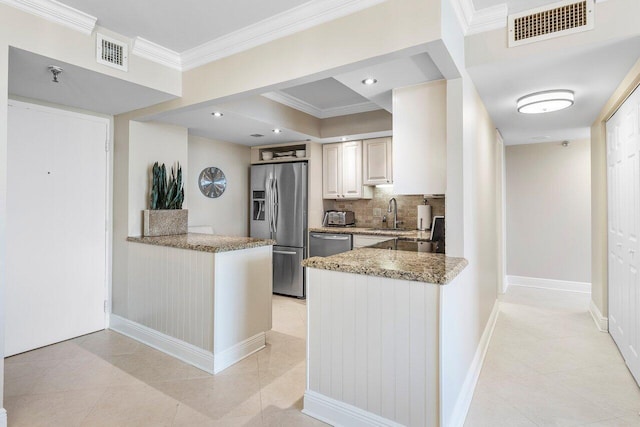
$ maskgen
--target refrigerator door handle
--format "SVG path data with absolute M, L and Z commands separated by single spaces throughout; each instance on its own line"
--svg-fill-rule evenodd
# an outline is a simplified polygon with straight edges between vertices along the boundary
M 279 209 L 279 196 L 278 183 L 277 179 L 274 179 L 273 182 L 274 192 L 273 190 L 274 206 L 274 212 L 273 221 L 274 225 L 273 230 L 275 234 L 277 231 L 277 225 Z
M 273 231 L 273 221 L 272 207 L 271 184 L 271 178 L 270 176 L 266 178 L 265 185 L 266 197 L 265 204 L 266 204 L 265 208 L 266 214 L 268 218 L 269 228 L 269 232 L 272 233 Z

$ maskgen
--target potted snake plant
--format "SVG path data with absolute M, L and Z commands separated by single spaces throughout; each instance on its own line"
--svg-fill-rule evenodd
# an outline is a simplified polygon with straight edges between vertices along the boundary
M 182 176 L 182 169 L 178 163 L 176 172 L 171 167 L 171 175 L 167 178 L 166 168 L 164 164 L 160 165 L 156 161 L 151 171 L 151 189 L 149 199 L 149 209 L 144 211 L 144 236 L 156 236 L 182 234 L 188 233 L 188 210 L 181 208 L 184 200 L 184 188 Z

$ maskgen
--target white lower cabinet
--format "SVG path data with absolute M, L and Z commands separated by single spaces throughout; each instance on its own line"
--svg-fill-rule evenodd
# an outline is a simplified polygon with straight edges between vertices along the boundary
M 640 90 L 636 90 L 625 102 L 606 124 L 607 140 L 608 224 L 608 272 L 609 294 L 609 331 L 621 352 L 636 381 L 640 382 L 640 278 L 638 274 L 640 267 L 640 116 Z
M 379 243 L 394 239 L 393 237 L 387 236 L 358 235 L 353 235 L 353 247 L 354 249 L 373 245 Z

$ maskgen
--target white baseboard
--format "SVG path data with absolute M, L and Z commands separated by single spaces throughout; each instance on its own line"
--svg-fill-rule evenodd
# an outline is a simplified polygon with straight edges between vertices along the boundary
M 463 385 L 455 405 L 449 427 L 463 427 L 468 411 L 472 401 L 475 389 L 483 364 L 498 317 L 499 313 L 499 301 L 495 301 L 491 314 L 478 344 L 472 363 L 468 371 Z
M 0 427 L 7 427 L 8 423 L 7 422 L 7 413 L 5 409 L 4 408 L 0 408 Z
M 308 389 L 304 393 L 304 407 L 302 412 L 307 415 L 334 426 L 365 427 L 399 427 L 402 425 L 395 422 L 348 404 L 328 397 Z
M 214 354 L 214 373 L 217 373 L 258 351 L 266 347 L 266 334 L 262 332 L 243 341 L 224 351 Z
M 558 280 L 517 276 L 507 276 L 507 282 L 508 286 L 518 286 L 538 288 L 585 293 L 591 293 L 591 283 Z
M 179 359 L 209 373 L 214 374 L 219 372 L 261 349 L 266 346 L 266 334 L 262 332 L 230 348 L 215 355 L 208 351 L 140 324 L 111 313 L 110 318 L 110 324 L 109 328 L 113 330 Z
M 608 332 L 608 318 L 603 316 L 601 312 L 597 306 L 591 300 L 589 308 L 590 313 L 596 325 L 601 332 Z

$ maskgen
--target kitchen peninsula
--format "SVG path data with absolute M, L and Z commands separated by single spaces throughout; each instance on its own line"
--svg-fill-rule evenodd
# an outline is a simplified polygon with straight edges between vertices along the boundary
M 222 236 L 193 233 L 153 237 L 129 237 L 128 266 L 130 281 L 127 318 L 112 314 L 110 328 L 181 359 L 210 373 L 217 373 L 264 347 L 266 343 L 266 331 L 271 330 L 272 256 L 273 240 Z
M 308 273 L 308 292 L 307 297 L 308 317 L 307 388 L 304 399 L 304 413 L 334 425 L 399 425 L 436 427 L 442 425 L 441 403 L 447 398 L 443 378 L 451 373 L 445 357 L 454 350 L 450 339 L 443 332 L 456 308 L 457 280 L 467 265 L 467 260 L 442 254 L 370 248 L 363 248 L 331 256 L 310 258 L 304 262 Z

